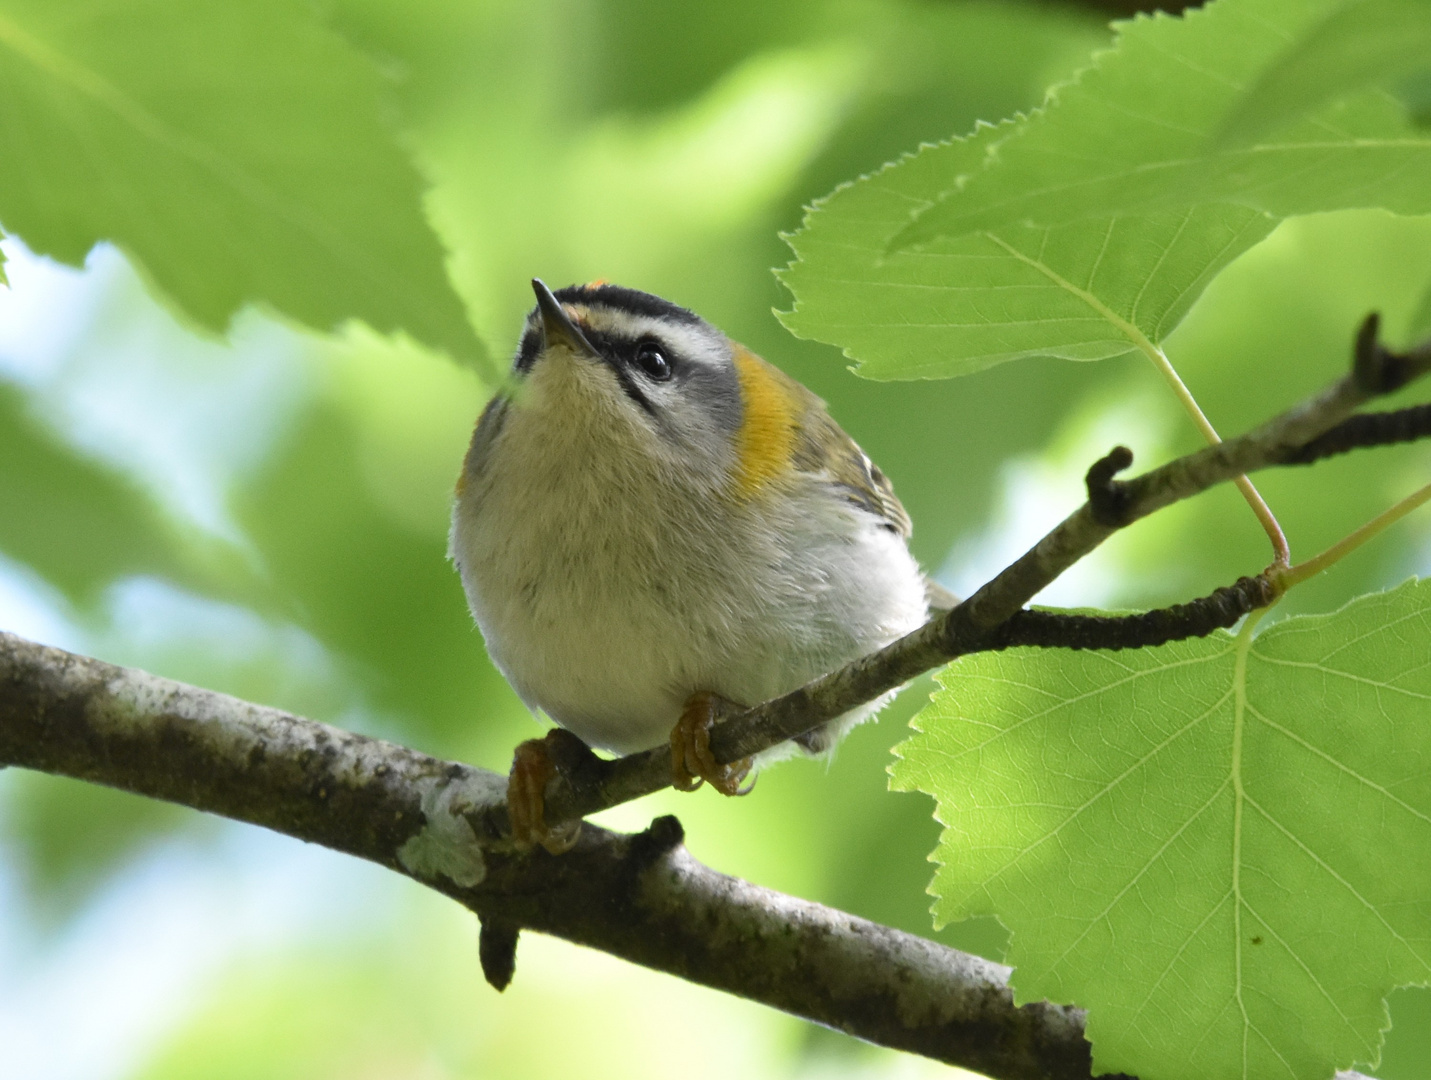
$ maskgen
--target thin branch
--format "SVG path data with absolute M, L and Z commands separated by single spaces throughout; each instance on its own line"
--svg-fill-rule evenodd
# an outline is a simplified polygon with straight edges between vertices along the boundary
M 1246 434 L 1177 459 L 1134 479 L 1120 482 L 1115 476 L 1132 464 L 1132 452 L 1120 446 L 1088 470 L 1089 501 L 962 604 L 878 652 L 859 659 L 792 692 L 729 717 L 712 729 L 711 746 L 717 762 L 729 763 L 773 747 L 899 687 L 923 673 L 963 655 L 1022 644 L 1046 647 L 1120 647 L 1077 644 L 1092 624 L 1065 623 L 1071 635 L 1065 639 L 1050 631 L 1051 624 L 1032 616 L 1000 631 L 1031 599 L 1117 531 L 1158 510 L 1250 472 L 1290 463 L 1305 446 L 1343 424 L 1358 405 L 1399 388 L 1431 370 L 1431 341 L 1401 355 L 1389 351 L 1378 342 L 1378 316 L 1366 318 L 1355 338 L 1352 372 L 1316 396 Z M 607 762 L 593 762 L 578 776 L 558 773 L 546 790 L 546 817 L 550 824 L 576 819 L 670 786 L 670 747 L 662 746 Z M 1148 613 L 1141 631 L 1107 623 L 1103 629 L 1137 644 L 1154 643 L 1136 637 L 1154 624 L 1176 636 L 1196 636 L 1236 621 L 1241 605 L 1269 586 L 1272 590 L 1261 602 L 1271 602 L 1282 588 L 1277 567 L 1227 588 L 1202 601 L 1197 613 Z M 1239 611 L 1229 622 L 1208 623 L 1215 607 L 1229 603 L 1223 614 Z M 1016 641 L 1019 631 L 1031 636 Z
M 1176 640 L 1203 637 L 1217 629 L 1229 629 L 1246 615 L 1273 602 L 1278 594 L 1267 573 L 1251 577 L 1245 577 L 1202 598 L 1161 609 L 1122 616 L 1080 615 L 1038 610 L 1021 610 L 989 635 L 996 641 L 991 650 L 1021 646 L 1051 648 L 1115 650 L 1154 647 Z
M 1282 464 L 1282 459 L 1345 420 L 1357 407 L 1376 396 L 1392 392 L 1431 369 L 1431 348 L 1425 347 L 1404 355 L 1392 354 L 1377 343 L 1378 317 L 1371 315 L 1357 334 L 1352 372 L 1321 393 L 1242 436 L 1179 458 L 1129 481 L 1115 481 L 1107 471 L 1101 491 L 1090 493 L 1090 501 L 1059 525 L 1026 554 L 974 594 L 957 612 L 966 609 L 974 626 L 992 627 L 1010 616 L 1055 579 L 1118 530 L 1154 512 L 1241 475 Z
M 1414 441 L 1431 436 L 1431 405 L 1421 405 L 1394 411 L 1368 413 L 1355 415 L 1284 457 L 1280 463 L 1286 465 L 1309 464 L 1356 449 L 1390 445 Z
M 375 862 L 442 892 L 482 916 L 489 973 L 511 963 L 517 928 L 537 930 L 771 1006 L 873 1042 L 1012 1080 L 1087 1080 L 1091 1066 L 1081 1010 L 1044 1003 L 1014 1007 L 1006 967 L 715 872 L 690 856 L 675 818 L 659 818 L 645 833 L 624 836 L 588 825 L 575 849 L 561 856 L 515 854 L 491 823 L 505 796 L 505 777 L 222 695 L 0 634 L 0 765 L 15 765 L 100 783 L 245 821 Z

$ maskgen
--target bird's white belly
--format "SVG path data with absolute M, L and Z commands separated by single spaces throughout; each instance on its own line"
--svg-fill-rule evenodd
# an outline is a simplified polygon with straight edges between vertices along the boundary
M 453 554 L 491 656 L 524 700 L 592 745 L 624 753 L 657 745 L 666 739 L 688 697 L 706 690 L 746 705 L 769 699 L 907 633 L 924 621 L 926 610 L 922 576 L 900 537 L 860 511 L 822 493 L 782 501 L 778 510 L 748 506 L 749 528 L 717 531 L 699 522 L 666 520 L 667 506 L 596 503 L 575 514 L 570 500 L 560 518 L 544 517 L 514 490 L 505 498 L 499 477 L 486 499 L 454 521 Z

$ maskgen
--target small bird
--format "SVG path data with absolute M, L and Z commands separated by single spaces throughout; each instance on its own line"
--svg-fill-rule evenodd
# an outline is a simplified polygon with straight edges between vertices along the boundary
M 525 703 L 589 745 L 624 754 L 672 741 L 674 786 L 691 791 L 703 781 L 726 794 L 739 794 L 753 763 L 717 764 L 709 751 L 709 729 L 727 705 L 750 706 L 778 696 L 910 632 L 953 598 L 926 580 L 907 547 L 911 523 L 887 479 L 809 390 L 685 308 L 650 294 L 601 282 L 552 291 L 534 279 L 536 298 L 517 351 L 511 388 L 492 399 L 478 421 L 456 489 L 449 550 L 491 657 Z M 507 800 L 516 843 L 561 851 L 575 840 L 572 829 L 547 829 L 542 814 L 542 792 L 552 773 L 548 741 L 531 739 L 517 748 Z M 883 698 L 798 737 L 798 750 L 819 755 L 884 703 Z M 757 763 L 794 752 L 777 747 Z

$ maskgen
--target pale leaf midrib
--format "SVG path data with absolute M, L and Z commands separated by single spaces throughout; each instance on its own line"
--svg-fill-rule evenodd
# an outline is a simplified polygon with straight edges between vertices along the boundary
M 1018 207 L 1050 198 L 1066 199 L 1079 193 L 1163 173 L 1190 168 L 1209 170 L 1216 164 L 1235 168 L 1237 163 L 1232 153 L 1210 157 L 1181 157 L 1140 163 L 1119 171 L 1104 173 L 1069 183 L 1030 188 L 1013 197 L 991 200 L 974 210 L 952 219 L 913 242 L 926 243 L 937 238 L 948 238 L 983 232 L 978 223 L 992 216 L 1028 216 L 1017 211 Z M 1329 152 L 1383 150 L 1431 150 L 1431 138 L 1400 137 L 1393 139 L 1353 139 L 1323 142 L 1261 144 L 1236 152 L 1243 155 L 1255 151 L 1265 154 L 1296 152 Z M 1049 227 L 1102 217 L 1097 211 L 1065 219 L 1038 221 L 1039 226 Z M 1124 213 L 1143 214 L 1164 206 L 1165 198 L 1153 198 Z M 1197 199 L 1196 203 L 1237 202 L 1236 192 Z M 945 200 L 955 192 L 945 192 L 932 208 L 948 204 Z M 961 197 L 973 199 L 968 189 L 958 192 Z
M 992 232 L 984 231 L 979 233 L 1004 250 L 1011 256 L 1042 274 L 1060 288 L 1081 300 L 1098 315 L 1125 336 L 1131 344 L 1157 363 L 1160 356 L 1160 350 L 1136 325 L 1121 317 L 1094 294 L 1073 284 L 1042 261 L 1029 257 Z

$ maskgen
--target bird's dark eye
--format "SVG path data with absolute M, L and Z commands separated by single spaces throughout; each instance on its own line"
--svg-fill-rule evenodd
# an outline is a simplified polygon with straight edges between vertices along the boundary
M 666 381 L 671 377 L 672 367 L 666 356 L 663 347 L 656 341 L 643 341 L 637 347 L 635 358 L 638 365 L 653 381 Z

